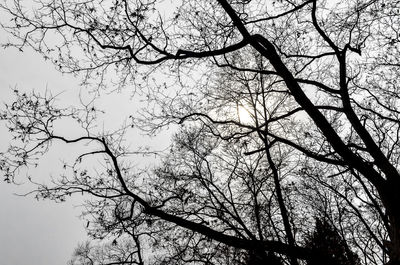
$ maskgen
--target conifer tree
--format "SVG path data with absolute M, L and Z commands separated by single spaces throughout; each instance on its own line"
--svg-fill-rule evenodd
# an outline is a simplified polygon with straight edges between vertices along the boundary
M 314 232 L 307 240 L 306 245 L 318 254 L 307 261 L 307 265 L 319 265 L 323 264 L 328 265 L 356 265 L 360 264 L 360 262 L 357 254 L 351 251 L 346 241 L 341 237 L 336 228 L 331 225 L 326 219 L 320 220 L 322 219 L 317 218 Z

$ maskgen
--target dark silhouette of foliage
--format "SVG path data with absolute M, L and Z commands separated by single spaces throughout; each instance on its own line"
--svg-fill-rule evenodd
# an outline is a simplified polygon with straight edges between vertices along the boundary
M 245 265 L 255 265 L 259 264 L 278 265 L 283 265 L 282 260 L 273 253 L 263 253 L 265 252 L 258 253 L 255 251 L 253 251 L 248 254 L 248 255 Z
M 306 246 L 314 251 L 318 254 L 308 261 L 307 260 L 307 265 L 317 265 L 321 264 L 332 265 L 355 265 L 360 264 L 358 256 L 353 252 L 352 252 L 344 239 L 343 239 L 335 228 L 331 226 L 327 220 L 316 218 L 315 230 L 312 235 L 308 238 L 306 242 Z

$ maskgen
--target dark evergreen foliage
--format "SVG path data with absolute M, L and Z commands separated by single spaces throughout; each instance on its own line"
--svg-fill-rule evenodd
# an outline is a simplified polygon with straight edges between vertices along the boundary
M 246 265 L 264 265 L 262 264 L 269 265 L 281 265 L 283 264 L 281 259 L 278 256 L 271 252 L 267 253 L 263 252 L 264 253 L 259 253 L 255 251 L 251 251 L 250 253 L 249 251 L 248 257 L 246 261 Z
M 309 237 L 307 241 L 306 246 L 312 249 L 317 255 L 313 256 L 313 258 L 307 261 L 307 265 L 356 265 L 360 264 L 357 254 L 351 251 L 346 241 L 342 238 L 338 232 L 326 219 L 321 219 L 316 218 L 315 232 Z

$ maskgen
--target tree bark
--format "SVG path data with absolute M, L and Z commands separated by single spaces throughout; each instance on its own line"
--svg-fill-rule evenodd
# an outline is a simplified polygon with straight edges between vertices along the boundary
M 400 265 L 400 180 L 388 180 L 387 183 L 386 188 L 381 196 L 384 205 L 389 219 L 389 230 L 388 232 L 390 241 L 385 244 L 388 250 L 389 256 L 389 261 L 386 265 Z

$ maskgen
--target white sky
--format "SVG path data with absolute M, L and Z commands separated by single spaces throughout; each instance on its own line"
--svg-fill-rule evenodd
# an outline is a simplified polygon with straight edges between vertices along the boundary
M 86 240 L 84 229 L 84 222 L 78 218 L 81 211 L 72 205 L 79 205 L 79 200 L 62 204 L 46 201 L 37 201 L 32 197 L 18 197 L 12 194 L 26 192 L 30 187 L 26 185 L 16 186 L 7 184 L 1 180 L 0 185 L 0 250 L 1 264 L 14 265 L 57 265 L 66 264 L 78 243 Z M 22 90 L 43 90 L 47 87 L 61 91 L 73 88 L 78 89 L 77 80 L 69 76 L 64 76 L 54 70 L 54 66 L 50 62 L 46 62 L 38 55 L 28 50 L 22 53 L 14 49 L 0 49 L 0 101 L 3 109 L 3 103 L 9 101 L 12 97 L 12 88 L 16 86 Z M 10 137 L 5 128 L 5 124 L 0 122 L 0 150 L 4 151 L 8 144 Z M 2 37 L 4 33 L 0 31 L 0 42 Z
M 61 204 L 57 204 L 50 201 L 36 201 L 33 196 L 19 197 L 13 193 L 23 194 L 33 188 L 27 184 L 17 186 L 4 183 L 2 174 L 0 178 L 0 265 L 65 265 L 70 258 L 76 246 L 87 239 L 84 227 L 87 222 L 78 218 L 82 209 L 73 207 L 82 203 L 79 197 Z M 21 53 L 15 49 L 0 49 L 0 109 L 3 108 L 3 104 L 13 99 L 13 89 L 17 88 L 21 91 L 34 91 L 42 92 L 48 89 L 55 95 L 59 92 L 64 92 L 61 96 L 63 107 L 79 103 L 79 78 L 57 72 L 50 61 L 46 61 L 39 55 L 28 49 Z M 128 116 L 140 107 L 140 103 L 136 100 L 132 102 L 127 94 L 131 94 L 128 87 L 124 93 L 103 94 L 97 105 L 102 109 L 106 109 L 108 114 L 102 125 L 107 130 L 113 130 L 120 126 Z M 56 145 L 56 150 L 46 157 L 37 170 L 28 172 L 37 180 L 49 179 L 49 173 L 57 172 L 54 164 L 60 162 L 61 154 L 69 160 L 74 158 L 74 146 Z M 129 132 L 129 139 L 133 141 L 131 146 L 134 148 L 144 144 L 152 146 L 157 150 L 164 150 L 168 145 L 171 131 L 154 138 L 146 138 L 134 129 Z M 5 127 L 5 123 L 0 120 L 0 152 L 4 152 L 9 144 L 10 135 Z M 134 159 L 137 164 L 153 163 L 155 158 L 149 157 Z M 67 136 L 77 136 L 75 132 L 66 127 L 61 130 Z M 0 28 L 0 43 L 4 42 L 6 35 Z M 23 174 L 17 181 L 26 181 Z

